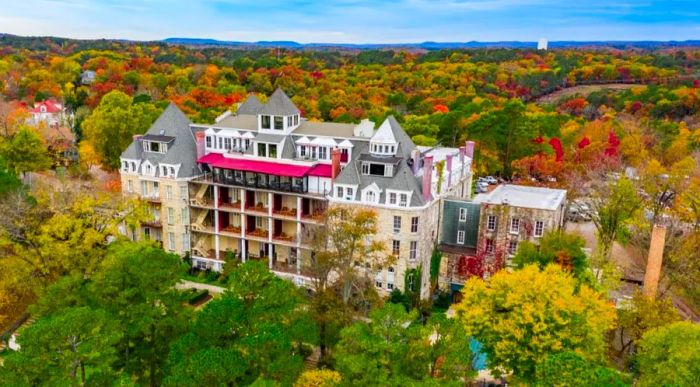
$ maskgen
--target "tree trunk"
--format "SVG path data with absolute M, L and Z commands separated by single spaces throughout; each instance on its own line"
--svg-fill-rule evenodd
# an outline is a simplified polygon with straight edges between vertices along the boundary
M 149 377 L 150 381 L 150 387 L 157 387 L 156 376 L 156 365 L 157 361 L 156 344 L 156 328 L 153 323 L 151 326 L 151 344 L 152 348 L 150 364 L 150 373 Z
M 80 364 L 81 376 L 81 385 L 85 385 L 86 381 L 86 375 L 85 366 L 83 362 L 81 360 Z

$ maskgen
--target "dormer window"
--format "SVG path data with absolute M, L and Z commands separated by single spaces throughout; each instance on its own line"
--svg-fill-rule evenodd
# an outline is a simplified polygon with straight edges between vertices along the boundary
M 271 117 L 267 115 L 262 115 L 261 118 L 261 128 L 266 129 L 271 129 Z
M 367 191 L 365 195 L 365 198 L 367 202 L 375 203 L 376 201 L 376 194 L 375 192 L 370 190 L 371 191 Z
M 207 148 L 211 148 L 212 146 L 212 137 L 210 136 L 206 136 L 205 140 L 206 142 L 206 146 Z
M 284 128 L 284 117 L 279 116 L 275 116 L 274 119 L 274 129 L 277 130 L 283 130 Z

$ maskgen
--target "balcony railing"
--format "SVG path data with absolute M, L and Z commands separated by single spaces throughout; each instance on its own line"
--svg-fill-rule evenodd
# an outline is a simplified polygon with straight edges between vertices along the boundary
M 256 229 L 246 233 L 247 236 L 261 238 L 268 238 L 269 234 L 268 230 L 264 229 Z
M 142 199 L 153 203 L 160 203 L 161 201 L 161 199 L 159 193 L 149 193 L 147 194 L 142 196 Z
M 224 232 L 231 233 L 240 235 L 241 233 L 241 227 L 233 226 L 226 226 L 228 227 L 221 228 L 221 230 L 219 231 Z
M 274 241 L 287 242 L 294 244 L 297 240 L 296 235 L 288 235 L 283 232 L 277 235 L 273 235 L 272 238 Z
M 240 210 L 241 205 L 241 201 L 239 200 L 235 202 L 221 202 L 219 205 L 220 208 L 227 209 Z
M 246 207 L 246 210 L 252 212 L 257 212 L 267 214 L 269 213 L 269 207 L 267 207 L 263 204 L 260 202 L 254 206 L 252 206 Z
M 273 214 L 289 217 L 296 218 L 297 214 L 297 210 L 296 208 L 292 208 L 282 207 L 281 209 L 273 210 Z
M 307 220 L 318 222 L 322 222 L 324 220 L 325 216 L 325 211 L 323 212 L 316 212 L 308 214 L 302 214 L 302 219 Z
M 146 227 L 157 228 L 161 228 L 163 227 L 162 222 L 160 219 L 153 219 L 155 220 L 151 220 L 143 222 L 142 221 L 142 226 Z

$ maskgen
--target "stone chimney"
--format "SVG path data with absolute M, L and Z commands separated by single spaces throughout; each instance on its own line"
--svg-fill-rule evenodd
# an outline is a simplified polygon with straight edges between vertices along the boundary
M 643 285 L 643 294 L 648 297 L 652 298 L 656 298 L 659 280 L 661 271 L 666 232 L 666 226 L 658 224 L 655 224 L 652 231 L 647 265 Z
M 334 180 L 339 175 L 340 171 L 341 150 L 337 148 L 333 149 L 332 148 L 331 155 L 332 164 L 331 175 L 331 179 Z
M 465 155 L 473 160 L 474 151 L 475 143 L 472 141 L 466 141 L 465 146 Z
M 196 148 L 196 152 L 197 158 L 198 159 L 206 155 L 205 146 L 205 140 L 206 134 L 202 131 L 200 131 L 195 133 Z
M 446 157 L 446 163 L 447 183 L 447 188 L 451 187 L 452 165 L 453 154 L 448 154 Z
M 432 194 L 431 190 L 432 186 L 433 159 L 433 156 L 426 155 L 423 160 L 424 160 L 423 170 L 422 189 L 423 199 L 426 201 L 430 201 L 432 198 Z
M 413 163 L 412 168 L 413 175 L 415 176 L 418 170 L 419 170 L 420 154 L 420 150 L 414 148 L 411 152 L 411 158 Z

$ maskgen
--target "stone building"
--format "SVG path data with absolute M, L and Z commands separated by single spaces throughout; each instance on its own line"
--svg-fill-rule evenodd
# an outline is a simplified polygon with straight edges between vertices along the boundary
M 151 220 L 145 223 L 129 237 L 135 240 L 146 239 L 159 241 L 165 250 L 183 255 L 190 250 L 190 216 L 188 182 L 202 173 L 196 162 L 196 146 L 189 119 L 172 102 L 144 135 L 134 136 L 134 141 L 122 154 L 120 172 L 122 190 L 124 194 L 137 196 L 147 202 L 152 216 Z
M 442 289 L 453 292 L 459 291 L 472 270 L 487 270 L 493 267 L 508 266 L 520 243 L 525 240 L 535 243 L 548 231 L 559 230 L 563 228 L 566 205 L 566 191 L 563 190 L 505 184 L 498 186 L 489 193 L 480 194 L 469 200 L 449 199 L 444 201 L 441 223 L 440 248 L 443 254 L 439 284 Z

